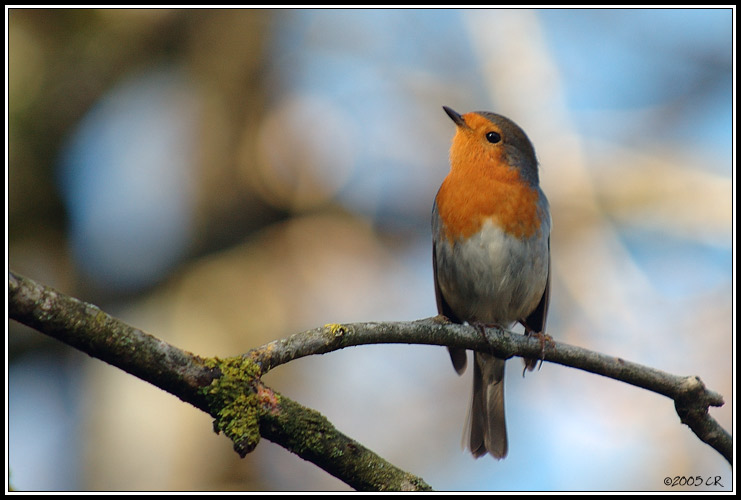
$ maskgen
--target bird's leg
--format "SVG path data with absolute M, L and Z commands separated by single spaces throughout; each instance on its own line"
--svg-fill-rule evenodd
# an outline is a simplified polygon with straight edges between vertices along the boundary
M 489 346 L 490 350 L 489 354 L 495 354 L 491 350 L 491 344 L 486 334 L 486 328 L 495 328 L 501 331 L 502 327 L 497 324 L 489 324 L 476 321 L 468 323 L 472 326 L 479 332 L 481 336 L 487 344 Z
M 525 335 L 528 337 L 534 337 L 540 341 L 541 349 L 541 354 L 539 360 L 535 360 L 527 358 L 525 360 L 525 367 L 523 371 L 523 377 L 526 370 L 533 370 L 537 364 L 539 370 L 542 365 L 545 354 L 545 348 L 546 344 L 550 344 L 551 346 L 555 346 L 555 342 L 551 336 L 543 332 L 537 332 L 525 326 Z

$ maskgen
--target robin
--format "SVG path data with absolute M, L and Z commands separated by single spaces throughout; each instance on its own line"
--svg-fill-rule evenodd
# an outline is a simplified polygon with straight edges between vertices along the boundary
M 525 334 L 544 336 L 550 286 L 550 216 L 548 200 L 540 188 L 536 156 L 531 142 L 522 129 L 508 118 L 489 112 L 472 112 L 462 115 L 447 107 L 442 107 L 457 127 L 450 151 L 451 168 L 434 199 L 432 218 L 434 279 L 438 312 L 457 324 L 467 322 L 484 332 L 483 326 L 509 328 L 518 322 L 525 326 Z M 504 458 L 508 450 L 504 406 L 504 376 L 505 360 L 483 352 L 474 352 L 472 404 L 466 426 L 470 431 L 469 448 L 476 458 L 488 453 L 498 459 Z M 452 363 L 459 375 L 465 371 L 467 360 L 466 349 L 449 348 Z M 526 369 L 533 370 L 537 360 L 525 359 Z

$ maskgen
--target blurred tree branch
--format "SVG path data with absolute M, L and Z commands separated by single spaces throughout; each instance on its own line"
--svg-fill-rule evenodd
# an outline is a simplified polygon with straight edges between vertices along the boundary
M 699 438 L 714 448 L 732 464 L 732 437 L 708 413 L 708 407 L 724 405 L 722 396 L 707 389 L 697 376 L 682 377 L 588 350 L 548 340 L 542 344 L 538 340 L 502 330 L 488 329 L 486 340 L 472 327 L 450 323 L 442 316 L 409 322 L 330 324 L 268 343 L 241 356 L 225 359 L 205 358 L 183 351 L 108 315 L 95 306 L 63 294 L 11 271 L 8 278 L 8 303 L 9 317 L 119 368 L 171 393 L 214 417 L 214 430 L 224 432 L 234 443 L 235 450 L 242 456 L 254 449 L 261 436 L 277 443 L 359 490 L 430 490 L 429 486 L 421 479 L 397 468 L 335 429 L 323 416 L 273 391 L 262 383 L 260 377 L 276 366 L 307 355 L 324 353 L 350 346 L 380 343 L 411 343 L 459 347 L 490 352 L 504 358 L 516 356 L 537 358 L 595 373 L 656 392 L 672 399 L 682 422 L 688 425 Z

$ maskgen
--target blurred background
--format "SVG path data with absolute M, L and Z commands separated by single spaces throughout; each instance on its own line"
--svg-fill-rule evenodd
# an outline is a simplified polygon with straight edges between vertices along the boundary
M 727 402 L 710 413 L 732 432 L 733 382 L 733 10 L 309 10 L 9 9 L 7 258 L 11 269 L 87 301 L 179 347 L 204 356 L 234 356 L 269 341 L 331 322 L 404 321 L 436 315 L 431 263 L 430 212 L 434 195 L 448 169 L 447 154 L 455 126 L 441 109 L 498 111 L 518 122 L 534 142 L 552 212 L 552 294 L 548 331 L 555 339 L 683 375 L 697 374 Z M 732 472 L 726 461 L 681 425 L 670 400 L 615 381 L 549 364 L 523 378 L 520 360 L 508 362 L 507 405 L 510 451 L 506 460 L 474 459 L 460 445 L 470 394 L 470 371 L 458 378 L 443 347 L 386 345 L 359 347 L 290 363 L 265 376 L 270 387 L 326 415 L 340 430 L 440 490 L 664 490 L 665 476 L 719 477 L 723 490 L 732 488 Z M 243 460 L 226 437 L 214 435 L 209 417 L 165 392 L 9 320 L 7 338 L 9 475 L 18 490 L 345 490 L 348 486 L 265 439 Z

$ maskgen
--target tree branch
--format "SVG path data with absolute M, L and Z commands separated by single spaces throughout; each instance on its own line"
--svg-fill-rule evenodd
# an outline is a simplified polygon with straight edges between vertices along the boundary
M 255 447 L 261 435 L 314 464 L 356 489 L 370 491 L 423 491 L 432 489 L 423 480 L 396 467 L 355 441 L 339 432 L 324 416 L 273 391 L 260 381 L 261 371 L 248 355 L 224 359 L 202 358 L 182 350 L 110 316 L 97 307 L 61 293 L 10 271 L 8 282 L 8 301 L 9 317 L 151 383 L 208 413 L 215 419 L 214 427 L 217 432 L 223 431 L 233 442 L 235 450 L 243 457 Z
M 698 376 L 679 376 L 618 358 L 547 339 L 543 344 L 537 339 L 500 329 L 488 328 L 486 340 L 471 326 L 450 323 L 443 315 L 410 322 L 380 323 L 330 324 L 274 341 L 252 350 L 248 354 L 261 366 L 263 373 L 286 362 L 308 355 L 325 353 L 351 346 L 382 343 L 406 343 L 440 345 L 490 352 L 505 359 L 515 356 L 539 359 L 590 372 L 630 384 L 665 396 L 673 400 L 681 422 L 685 424 L 704 442 L 711 446 L 732 464 L 733 438 L 707 411 L 710 406 L 718 407 L 724 404 L 723 397 L 714 391 L 708 390 Z
M 10 271 L 8 279 L 8 301 L 9 317 L 90 355 L 106 362 L 161 388 L 198 408 L 206 406 L 203 396 L 198 390 L 207 385 L 218 375 L 216 371 L 206 366 L 204 359 L 170 345 L 103 312 L 96 306 L 60 293 L 53 289 Z
M 321 415 L 278 394 L 262 384 L 260 377 L 274 367 L 303 356 L 324 353 L 350 346 L 380 343 L 407 343 L 449 346 L 489 352 L 503 358 L 518 356 L 536 358 L 584 370 L 647 389 L 673 399 L 680 418 L 702 440 L 714 448 L 732 464 L 732 437 L 708 413 L 708 406 L 722 406 L 722 396 L 706 388 L 697 376 L 682 377 L 613 357 L 550 340 L 543 342 L 504 330 L 488 329 L 486 340 L 471 326 L 450 323 L 441 316 L 410 322 L 336 324 L 308 330 L 254 349 L 242 356 L 224 360 L 203 358 L 183 351 L 105 314 L 97 308 L 11 272 L 9 276 L 9 305 L 10 317 L 152 383 L 214 416 L 216 430 L 225 432 L 234 442 L 235 450 L 243 456 L 254 448 L 261 435 L 317 465 L 358 490 L 424 490 L 430 488 L 424 481 L 395 467 L 338 431 Z

